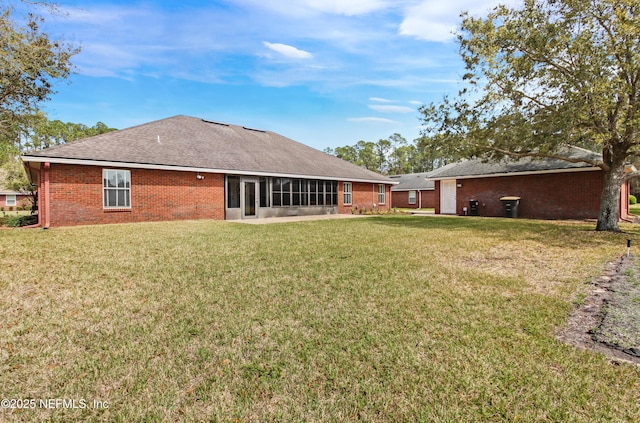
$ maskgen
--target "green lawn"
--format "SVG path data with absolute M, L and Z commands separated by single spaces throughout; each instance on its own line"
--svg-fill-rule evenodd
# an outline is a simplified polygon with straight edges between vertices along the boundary
M 546 222 L 506 219 L 383 216 L 367 218 L 259 225 L 204 221 L 0 231 L 0 398 L 34 400 L 35 409 L 0 409 L 0 421 L 252 421 L 379 422 L 410 421 L 441 422 L 500 421 L 640 421 L 640 368 L 611 362 L 605 356 L 567 346 L 555 340 L 554 332 L 562 325 L 585 282 L 600 273 L 605 262 L 625 253 L 627 236 L 640 246 L 640 231 L 634 226 L 623 226 L 630 234 L 606 234 L 593 232 L 594 224 Z M 75 400 L 76 409 L 66 408 L 64 401 L 40 404 L 39 400 Z
M 640 215 L 640 204 L 630 204 L 629 207 L 630 210 L 629 210 L 631 214 Z

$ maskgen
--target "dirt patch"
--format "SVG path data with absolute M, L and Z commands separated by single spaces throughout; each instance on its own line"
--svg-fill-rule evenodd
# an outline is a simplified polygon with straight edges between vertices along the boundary
M 588 285 L 577 301 L 577 306 L 572 312 L 565 327 L 558 332 L 557 338 L 573 346 L 606 354 L 614 361 L 623 361 L 635 363 L 640 365 L 640 259 L 633 256 L 628 257 L 625 255 L 615 261 L 611 262 L 606 265 L 604 274 Z

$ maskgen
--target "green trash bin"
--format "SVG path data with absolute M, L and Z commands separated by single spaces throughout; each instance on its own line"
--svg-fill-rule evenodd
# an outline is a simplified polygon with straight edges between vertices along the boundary
M 509 218 L 518 218 L 518 208 L 521 197 L 511 196 L 508 196 L 500 198 L 503 208 L 504 217 Z

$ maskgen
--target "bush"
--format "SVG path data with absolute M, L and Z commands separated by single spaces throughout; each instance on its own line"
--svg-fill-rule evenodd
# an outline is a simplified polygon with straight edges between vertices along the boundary
M 8 206 L 8 211 L 13 211 L 13 206 Z
M 633 195 L 629 195 L 629 204 L 633 205 L 637 204 L 637 198 Z
M 5 218 L 4 224 L 9 227 L 20 227 L 35 224 L 38 222 L 38 215 L 28 215 L 26 216 L 17 216 Z

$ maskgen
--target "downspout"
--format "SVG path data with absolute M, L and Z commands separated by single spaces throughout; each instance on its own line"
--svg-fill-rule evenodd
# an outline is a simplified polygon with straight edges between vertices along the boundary
M 45 211 L 45 217 L 43 229 L 48 229 L 50 225 L 50 173 L 49 175 L 50 167 L 50 163 L 45 161 L 44 166 L 44 197 L 43 199 Z
M 421 191 L 419 190 L 417 190 L 419 200 L 418 201 L 419 209 L 422 209 L 422 204 Z
M 37 175 L 37 190 L 38 194 L 37 197 L 38 205 L 37 203 L 38 211 L 38 219 L 37 223 L 30 225 L 21 227 L 27 229 L 31 228 L 35 228 L 41 226 L 41 201 L 42 203 L 40 192 L 41 178 L 41 174 L 40 169 L 36 169 Z M 29 167 L 31 170 L 30 166 Z

